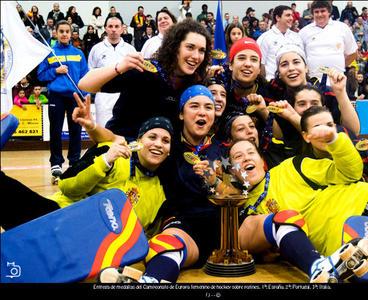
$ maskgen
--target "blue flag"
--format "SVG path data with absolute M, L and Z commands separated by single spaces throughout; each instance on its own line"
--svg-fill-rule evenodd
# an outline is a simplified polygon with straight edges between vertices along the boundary
M 217 10 L 216 21 L 214 37 L 214 50 L 219 50 L 227 54 L 227 49 L 226 45 L 225 36 L 223 25 L 221 9 L 221 2 L 222 1 L 218 0 L 218 5 Z M 216 65 L 224 63 L 226 61 L 226 57 L 225 59 L 218 60 L 220 59 L 213 59 L 213 65 Z

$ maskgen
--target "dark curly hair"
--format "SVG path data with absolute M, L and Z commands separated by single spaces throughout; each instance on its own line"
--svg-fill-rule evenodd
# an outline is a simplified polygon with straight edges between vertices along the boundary
M 159 62 L 162 67 L 167 73 L 169 76 L 174 74 L 178 64 L 177 56 L 181 43 L 187 36 L 191 32 L 199 34 L 205 37 L 206 41 L 206 50 L 204 59 L 200 66 L 197 69 L 195 73 L 201 81 L 205 78 L 207 66 L 210 64 L 211 58 L 211 38 L 207 30 L 201 25 L 197 22 L 188 18 L 183 21 L 178 23 L 171 26 L 165 35 L 161 46 L 156 54 L 154 58 Z

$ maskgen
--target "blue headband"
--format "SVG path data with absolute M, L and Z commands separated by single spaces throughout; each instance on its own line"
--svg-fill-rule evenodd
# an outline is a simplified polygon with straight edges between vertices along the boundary
M 180 100 L 180 102 L 179 107 L 181 112 L 183 108 L 183 107 L 186 103 L 188 101 L 192 98 L 200 95 L 207 96 L 211 101 L 215 102 L 215 101 L 211 92 L 208 88 L 202 85 L 193 85 L 185 90 L 182 94 Z

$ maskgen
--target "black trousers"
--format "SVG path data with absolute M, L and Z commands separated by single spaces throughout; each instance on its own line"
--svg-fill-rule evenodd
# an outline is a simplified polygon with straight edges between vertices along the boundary
M 60 208 L 57 203 L 38 194 L 33 191 L 20 182 L 6 175 L 4 172 L 0 171 L 0 190 L 2 194 L 0 216 L 0 225 L 6 230 L 7 230 L 32 220 L 46 214 L 56 210 Z

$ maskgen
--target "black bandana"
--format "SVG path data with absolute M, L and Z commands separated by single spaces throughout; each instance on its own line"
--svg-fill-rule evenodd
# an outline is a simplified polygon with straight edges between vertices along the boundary
M 173 136 L 173 127 L 171 123 L 167 118 L 163 117 L 153 117 L 144 122 L 141 126 L 138 133 L 138 138 L 140 138 L 148 131 L 155 128 L 161 128 L 166 130 L 171 134 L 169 135 Z

